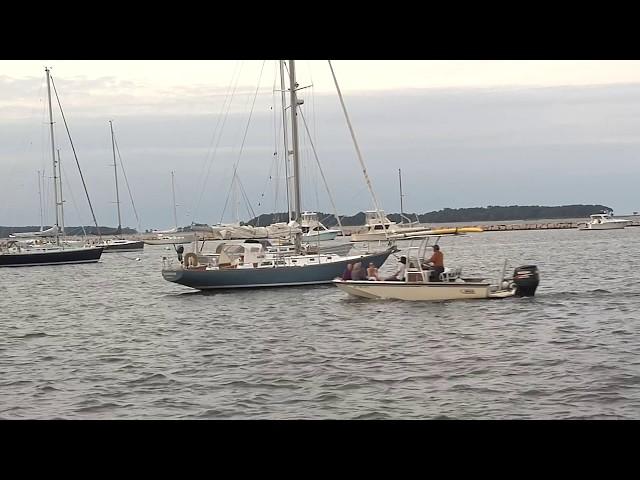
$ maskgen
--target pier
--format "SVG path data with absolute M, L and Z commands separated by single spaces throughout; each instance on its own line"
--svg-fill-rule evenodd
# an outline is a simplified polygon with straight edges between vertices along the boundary
M 436 229 L 445 228 L 478 227 L 487 232 L 500 231 L 548 230 L 567 229 L 577 229 L 578 227 L 587 224 L 586 220 L 572 221 L 530 222 L 508 223 L 480 224 L 425 224 L 423 228 L 427 229 L 431 228 Z M 345 236 L 349 236 L 353 233 L 364 230 L 364 226 L 343 226 Z M 626 227 L 640 227 L 640 218 L 634 218 Z

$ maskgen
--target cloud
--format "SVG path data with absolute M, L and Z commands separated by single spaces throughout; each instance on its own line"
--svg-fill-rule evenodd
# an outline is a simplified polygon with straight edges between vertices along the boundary
M 622 212 L 639 209 L 638 201 L 629 194 L 640 177 L 640 84 L 615 85 L 531 88 L 413 89 L 352 94 L 345 98 L 378 198 L 387 211 L 399 211 L 397 169 L 402 167 L 406 209 L 420 213 L 445 207 L 453 208 L 483 205 L 604 203 Z M 112 157 L 108 120 L 113 118 L 116 134 L 143 227 L 168 226 L 171 222 L 170 170 L 175 170 L 182 223 L 194 220 L 219 222 L 230 184 L 233 165 L 240 159 L 239 173 L 256 214 L 285 208 L 282 165 L 276 175 L 274 152 L 282 153 L 280 120 L 272 115 L 273 92 L 267 87 L 259 92 L 241 157 L 240 151 L 254 90 L 247 86 L 239 87 L 216 150 L 227 88 L 211 89 L 203 85 L 157 92 L 148 90 L 141 84 L 106 77 L 94 80 L 76 78 L 60 80 L 58 86 L 76 148 L 100 222 L 114 224 Z M 23 105 L 25 99 L 40 92 L 37 79 L 12 79 L 0 76 L 0 164 L 5 172 L 0 178 L 0 224 L 34 223 L 38 217 L 35 170 L 50 167 L 46 119 L 41 104 Z M 303 112 L 312 131 L 322 166 L 341 213 L 354 213 L 372 206 L 339 103 L 334 95 L 303 93 Z M 332 210 L 307 139 L 302 135 L 303 165 L 303 198 L 306 209 Z M 82 193 L 64 127 L 58 119 L 56 134 L 76 199 L 81 203 Z M 78 207 L 89 220 L 85 203 Z M 128 225 L 135 226 L 129 206 Z M 603 174 L 616 181 L 602 182 Z M 204 192 L 201 186 L 210 171 Z M 122 186 L 121 198 L 128 196 Z M 24 114 L 30 108 L 37 113 Z

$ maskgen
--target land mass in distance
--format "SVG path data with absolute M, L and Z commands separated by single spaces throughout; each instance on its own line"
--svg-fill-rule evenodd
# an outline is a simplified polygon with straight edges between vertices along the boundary
M 549 206 L 534 205 L 530 206 L 496 206 L 461 208 L 454 209 L 448 208 L 421 214 L 409 213 L 404 214 L 405 220 L 418 221 L 424 224 L 436 223 L 485 222 L 499 222 L 519 220 L 564 219 L 588 218 L 592 214 L 612 210 L 608 206 L 597 204 L 588 205 L 584 204 Z M 262 214 L 246 222 L 240 223 L 255 226 L 264 226 L 273 223 L 287 221 L 289 215 L 285 212 Z M 0 226 L 0 238 L 7 238 L 10 233 L 33 231 L 39 230 L 40 226 Z M 359 226 L 365 224 L 365 215 L 363 211 L 351 216 L 341 216 L 341 223 L 345 226 Z M 332 213 L 317 212 L 320 220 L 328 227 L 337 225 L 336 217 Z M 68 235 L 83 235 L 82 227 L 69 227 L 64 228 Z M 101 235 L 113 235 L 116 231 L 115 227 L 100 226 Z M 399 213 L 391 213 L 386 216 L 392 221 L 399 223 L 403 220 Z M 88 235 L 98 235 L 95 226 L 83 226 Z M 122 235 L 129 235 L 139 233 L 133 228 L 122 228 Z M 179 229 L 183 231 L 190 231 L 192 226 L 188 225 Z M 204 225 L 196 223 L 192 225 Z M 150 233 L 149 229 L 144 233 Z

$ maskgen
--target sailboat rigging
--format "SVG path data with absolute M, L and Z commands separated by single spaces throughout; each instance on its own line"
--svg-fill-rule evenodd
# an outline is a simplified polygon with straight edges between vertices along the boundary
M 131 251 L 142 250 L 144 247 L 144 242 L 140 240 L 129 240 L 122 238 L 122 227 L 119 192 L 118 181 L 118 175 L 116 157 L 116 150 L 115 139 L 112 122 L 111 120 L 109 121 L 112 147 L 116 200 L 116 204 L 118 224 L 115 235 L 115 238 L 105 240 L 100 245 L 104 247 L 105 252 Z
M 293 252 L 285 252 L 257 240 L 248 240 L 241 244 L 227 245 L 223 243 L 217 246 L 215 254 L 205 254 L 194 245 L 194 251 L 182 256 L 182 251 L 178 249 L 178 264 L 164 256 L 162 274 L 165 280 L 201 290 L 238 288 L 276 287 L 300 285 L 326 284 L 342 274 L 348 264 L 359 262 L 367 265 L 372 262 L 378 269 L 397 248 L 392 245 L 380 252 L 363 254 L 342 255 L 326 253 L 308 253 L 304 250 L 301 240 L 302 232 L 298 229 L 295 233 Z M 303 214 L 301 198 L 300 164 L 297 117 L 298 106 L 304 102 L 296 96 L 299 85 L 296 80 L 295 61 L 290 60 L 288 66 L 291 127 L 292 182 L 290 217 L 293 224 L 299 225 Z M 289 153 L 289 145 L 285 143 L 285 152 Z
M 153 232 L 157 237 L 145 238 L 144 243 L 151 245 L 168 245 L 187 244 L 192 242 L 195 237 L 193 234 L 189 235 L 181 234 L 183 235 L 170 235 L 178 232 L 177 207 L 175 193 L 175 172 L 171 171 L 172 203 L 173 208 L 174 228 L 167 230 L 154 230 Z

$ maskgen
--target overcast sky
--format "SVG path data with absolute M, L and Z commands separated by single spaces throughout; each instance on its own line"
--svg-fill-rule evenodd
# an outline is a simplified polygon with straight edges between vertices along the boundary
M 398 168 L 402 168 L 405 211 L 422 213 L 438 209 L 496 205 L 599 203 L 611 206 L 619 214 L 640 210 L 637 186 L 640 176 L 640 61 L 350 61 L 340 60 L 333 63 L 372 182 L 382 208 L 389 212 L 399 211 Z M 117 224 L 109 120 L 113 120 L 119 148 L 143 229 L 172 226 L 171 170 L 175 170 L 179 223 L 234 221 L 234 208 L 228 206 L 222 218 L 235 162 L 239 162 L 238 173 L 255 214 L 286 209 L 283 176 L 281 135 L 276 61 L 0 61 L 0 225 L 39 224 L 37 169 L 51 174 L 51 154 L 48 133 L 44 65 L 50 66 L 100 225 Z M 340 213 L 351 214 L 373 207 L 337 97 L 327 61 L 296 61 L 299 86 L 313 85 L 299 93 L 319 159 Z M 92 223 L 60 112 L 55 107 L 57 144 L 62 154 L 66 224 Z M 312 210 L 332 211 L 302 123 L 300 124 L 303 165 L 303 208 Z M 123 177 L 119 181 L 124 226 L 137 226 Z M 46 191 L 48 224 L 52 219 L 50 179 Z M 242 221 L 250 216 L 243 201 L 238 208 Z M 255 106 L 248 124 L 256 87 Z

